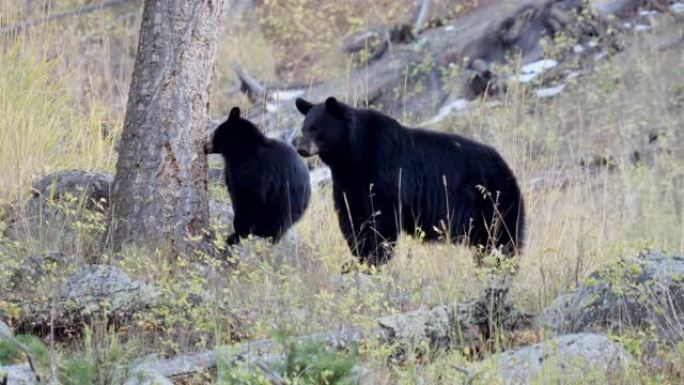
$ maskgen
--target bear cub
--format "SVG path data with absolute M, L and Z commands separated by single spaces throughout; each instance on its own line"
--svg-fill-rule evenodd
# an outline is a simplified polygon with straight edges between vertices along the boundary
M 295 145 L 299 154 L 305 157 L 316 155 L 331 169 L 333 184 L 333 198 L 340 228 L 352 253 L 363 263 L 374 265 L 384 264 L 391 258 L 394 245 L 401 230 L 429 241 L 440 240 L 463 243 L 477 247 L 476 259 L 480 264 L 482 255 L 499 247 L 507 257 L 516 254 L 522 245 L 524 225 L 524 209 L 522 196 L 513 173 L 499 153 L 493 148 L 458 135 L 407 128 L 392 118 L 376 111 L 351 107 L 330 97 L 324 103 L 314 104 L 302 99 L 296 99 L 296 107 L 305 116 L 301 136 L 295 139 Z
M 227 245 L 234 245 L 250 234 L 270 239 L 273 243 L 277 243 L 284 233 L 303 216 L 312 195 L 308 169 L 293 147 L 277 140 L 268 138 L 250 121 L 241 117 L 239 107 L 233 107 L 227 120 L 217 127 L 213 135 L 210 152 L 223 154 L 225 164 L 225 181 L 232 201 L 234 212 L 234 233 L 227 238 Z

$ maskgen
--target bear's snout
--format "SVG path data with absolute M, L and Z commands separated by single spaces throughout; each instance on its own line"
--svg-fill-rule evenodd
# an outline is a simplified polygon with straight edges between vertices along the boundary
M 295 138 L 294 143 L 293 143 L 295 147 L 298 154 L 303 157 L 310 157 L 318 153 L 318 148 L 314 142 L 310 139 L 302 137 L 298 137 L 300 138 Z

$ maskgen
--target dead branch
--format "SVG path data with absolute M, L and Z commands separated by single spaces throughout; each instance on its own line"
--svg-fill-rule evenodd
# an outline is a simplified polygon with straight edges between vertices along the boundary
M 240 90 L 245 93 L 252 103 L 256 103 L 263 100 L 266 95 L 266 88 L 258 81 L 247 72 L 243 67 L 236 63 L 234 63 L 233 68 L 240 81 Z
M 35 359 L 30 351 L 27 346 L 26 346 L 16 339 L 8 325 L 1 320 L 0 321 L 0 339 L 3 339 L 8 342 L 23 353 L 26 357 L 30 368 L 34 374 L 36 379 L 37 383 L 41 383 L 41 379 L 37 371 L 35 365 Z M 5 377 L 5 381 L 7 380 Z
M 418 9 L 414 18 L 413 28 L 417 34 L 425 25 L 430 16 L 430 8 L 431 4 L 430 0 L 421 0 L 420 5 Z
M 476 377 L 476 374 L 472 371 L 464 367 L 459 366 L 454 364 L 450 365 L 453 369 L 465 375 L 466 379 L 465 384 L 468 385 L 472 384 L 472 383 Z
M 62 12 L 36 19 L 23 22 L 0 29 L 0 35 L 21 33 L 31 28 L 47 23 L 67 18 L 91 13 L 121 5 L 128 2 L 132 2 L 135 0 L 107 0 L 102 3 L 80 7 L 67 11 Z

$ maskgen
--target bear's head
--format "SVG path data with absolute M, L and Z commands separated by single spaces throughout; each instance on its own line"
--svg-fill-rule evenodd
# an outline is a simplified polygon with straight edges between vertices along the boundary
M 350 124 L 352 117 L 353 108 L 338 101 L 333 97 L 328 97 L 324 103 L 314 104 L 300 98 L 296 100 L 296 107 L 305 117 L 302 129 L 301 136 L 296 138 L 293 143 L 300 155 L 304 157 L 310 157 L 317 154 L 324 155 L 333 152 L 338 149 L 348 141 L 350 133 Z
M 239 107 L 233 107 L 227 120 L 218 126 L 214 132 L 211 144 L 210 153 L 227 155 L 235 151 L 246 150 L 251 146 L 263 142 L 264 136 L 254 124 L 248 120 L 241 117 Z

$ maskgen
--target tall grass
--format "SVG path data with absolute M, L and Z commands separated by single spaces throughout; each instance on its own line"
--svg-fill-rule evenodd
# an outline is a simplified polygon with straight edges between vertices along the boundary
M 0 149 L 0 170 L 0 197 L 10 200 L 21 199 L 21 194 L 34 178 L 41 174 L 57 170 L 74 168 L 89 169 L 111 169 L 115 157 L 113 137 L 102 131 L 102 114 L 100 110 L 79 105 L 70 88 L 69 75 L 61 75 L 55 70 L 64 56 L 50 57 L 42 45 L 30 41 L 18 40 L 0 54 Z

